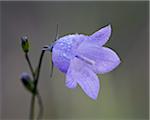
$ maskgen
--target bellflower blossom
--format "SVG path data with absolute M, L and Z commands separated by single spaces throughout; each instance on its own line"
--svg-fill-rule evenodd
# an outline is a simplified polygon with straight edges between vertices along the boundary
M 75 88 L 78 84 L 86 94 L 87 95 L 91 98 L 95 100 L 97 97 L 99 92 L 100 86 L 99 77 L 95 74 L 102 74 L 107 73 L 111 71 L 117 67 L 120 63 L 120 60 L 118 56 L 114 51 L 109 48 L 103 46 L 109 39 L 111 35 L 111 25 L 109 25 L 102 28 L 96 32 L 89 36 L 81 34 L 77 34 L 67 35 L 58 39 L 54 44 L 52 50 L 52 60 L 55 67 L 56 67 L 62 72 L 66 74 L 66 79 L 65 83 L 68 88 Z

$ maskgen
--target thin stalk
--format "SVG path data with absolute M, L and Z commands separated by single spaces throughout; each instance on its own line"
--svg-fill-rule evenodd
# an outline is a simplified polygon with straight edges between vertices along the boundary
M 37 97 L 40 109 L 39 108 L 39 113 L 37 118 L 38 120 L 42 118 L 44 109 L 43 106 L 42 98 L 41 97 L 38 91 L 37 96 Z
M 46 50 L 42 50 L 39 61 L 38 66 L 36 70 L 37 70 L 34 75 L 33 78 L 34 76 L 34 83 L 35 87 L 34 85 L 34 91 L 32 95 L 31 103 L 30 114 L 30 119 L 33 120 L 34 118 L 34 113 L 35 99 L 35 98 L 37 94 L 38 101 L 40 102 L 38 102 L 40 107 L 40 111 L 38 117 L 38 119 L 42 117 L 43 111 L 43 105 L 42 100 L 38 91 L 37 88 L 39 77 L 41 67 L 42 61 L 45 51 Z
M 41 67 L 43 56 L 44 56 L 45 50 L 42 50 L 39 61 L 37 69 L 35 70 L 38 70 L 34 72 L 34 70 L 32 66 L 29 58 L 28 53 L 25 53 L 25 57 L 27 61 L 31 72 L 33 77 L 35 87 L 34 85 L 34 93 L 33 91 L 31 101 L 30 108 L 30 112 L 29 116 L 30 120 L 33 120 L 34 118 L 34 114 L 35 102 L 35 98 L 37 95 L 38 102 L 40 109 L 38 117 L 39 120 L 42 116 L 43 112 L 43 105 L 41 97 L 37 89 L 38 81 Z
M 33 93 L 32 95 L 30 107 L 30 117 L 29 115 L 30 120 L 33 120 L 34 118 L 34 111 L 35 99 L 35 95 Z
M 33 120 L 34 118 L 34 114 L 35 100 L 36 96 L 38 101 L 39 107 L 39 111 L 38 115 L 37 120 L 41 119 L 43 115 L 43 111 L 44 111 L 42 99 L 38 91 L 38 89 L 36 94 L 32 94 L 32 96 L 30 108 L 30 120 Z
M 52 78 L 53 72 L 53 62 L 51 60 L 51 69 L 50 74 L 50 78 Z
M 32 66 L 29 58 L 28 53 L 25 53 L 25 57 L 27 61 L 31 72 L 33 76 L 33 79 L 35 75 L 34 70 Z
M 41 65 L 45 51 L 46 50 L 42 50 L 40 57 L 39 62 L 37 69 L 37 72 L 35 78 L 35 82 L 34 80 L 35 84 L 34 82 L 35 86 L 34 90 L 36 93 L 37 88 L 37 84 L 38 84 L 39 77 L 41 66 Z
M 30 112 L 29 116 L 30 120 L 33 120 L 34 118 L 34 111 L 35 99 L 35 95 L 33 93 L 32 96 L 30 106 Z M 32 66 L 29 58 L 28 53 L 25 53 L 25 57 L 29 66 L 31 72 L 33 77 L 34 80 L 35 78 L 35 74 Z

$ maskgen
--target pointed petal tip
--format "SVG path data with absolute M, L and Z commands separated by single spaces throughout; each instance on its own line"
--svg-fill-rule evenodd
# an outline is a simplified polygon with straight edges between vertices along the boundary
M 105 26 L 100 29 L 100 30 L 104 30 L 102 31 L 107 35 L 108 39 L 107 37 L 108 40 L 111 35 L 112 30 L 112 26 L 113 25 L 109 24 Z
M 111 68 L 113 69 L 103 72 L 105 73 L 101 73 L 104 74 L 110 72 L 116 69 L 121 63 L 121 61 L 119 57 L 118 58 L 118 59 L 114 65 L 115 66 Z
M 111 34 L 112 26 L 113 25 L 109 24 L 102 28 L 102 29 L 104 28 L 108 31 L 106 32 L 110 32 Z
M 90 37 L 90 38 L 96 42 L 98 43 L 96 44 L 99 44 L 101 46 L 105 44 L 109 39 L 111 35 L 112 29 L 112 28 L 111 24 L 109 24 L 107 25 L 102 27 L 97 31 L 93 33 Z
M 118 67 L 121 63 L 120 59 L 116 62 L 116 66 L 110 71 L 112 71 Z
M 119 56 L 118 55 L 119 60 L 118 61 L 118 65 L 116 67 L 120 65 L 122 61 L 121 60 Z
M 116 62 L 117 66 L 116 67 L 120 64 L 121 64 L 122 61 L 121 60 L 120 56 L 114 51 L 113 51 L 116 55 Z
M 107 25 L 110 29 L 112 25 L 110 24 Z
M 89 96 L 91 99 L 96 101 L 98 96 L 98 95 L 94 96 Z
M 118 55 L 119 59 L 118 64 L 121 64 L 121 60 L 119 56 Z
M 111 29 L 112 24 L 111 26 L 111 24 L 108 24 L 103 28 L 108 27 L 106 28 Z

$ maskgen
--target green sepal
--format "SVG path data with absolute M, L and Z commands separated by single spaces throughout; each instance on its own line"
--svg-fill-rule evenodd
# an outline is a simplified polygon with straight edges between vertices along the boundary
M 23 36 L 21 39 L 21 42 L 22 48 L 25 53 L 29 52 L 29 46 L 28 37 L 27 36 Z

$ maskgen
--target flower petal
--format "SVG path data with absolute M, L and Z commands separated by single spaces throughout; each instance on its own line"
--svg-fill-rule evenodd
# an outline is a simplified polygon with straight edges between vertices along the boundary
M 74 34 L 72 35 L 67 35 L 63 37 L 62 37 L 56 41 L 53 45 L 53 48 L 51 48 L 52 50 L 52 60 L 55 66 L 62 72 L 67 73 L 68 67 L 69 69 L 70 61 L 70 60 L 74 58 L 74 52 L 80 44 L 83 41 L 89 37 L 81 34 Z
M 114 51 L 110 49 L 105 47 L 101 47 L 94 44 L 90 44 L 85 42 L 83 43 L 79 46 L 79 47 L 77 51 L 77 55 L 87 57 L 87 58 L 92 60 L 95 61 L 95 64 L 91 65 L 88 65 L 92 68 L 90 69 L 93 69 L 95 73 L 103 74 L 111 71 L 115 68 L 120 64 L 120 60 L 118 56 Z
M 90 36 L 92 40 L 96 42 L 101 46 L 105 44 L 109 39 L 111 34 L 111 25 L 108 25 L 108 26 L 101 28 L 101 29 Z
M 52 61 L 55 67 L 57 68 L 62 72 L 66 73 L 69 67 L 70 61 L 70 59 L 66 57 L 62 56 L 67 54 L 64 54 L 64 51 L 56 48 L 54 46 L 52 54 Z
M 73 69 L 74 69 L 74 65 L 71 64 L 66 75 L 66 79 L 65 83 L 67 87 L 71 89 L 72 88 L 73 89 L 74 87 L 75 89 L 77 85 L 77 81 L 74 76 L 75 72 Z
M 75 59 L 71 60 L 71 63 L 67 73 L 67 80 L 65 81 L 70 81 L 70 83 L 73 82 L 73 85 L 71 84 L 67 85 L 69 84 L 66 85 L 70 87 L 71 85 L 71 88 L 74 87 L 74 84 L 77 82 L 81 87 L 86 94 L 91 98 L 95 100 L 97 98 L 99 91 L 99 80 L 96 74 L 89 68 L 88 67 L 85 62 L 77 58 L 73 58 Z

